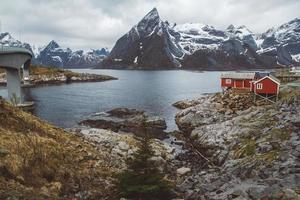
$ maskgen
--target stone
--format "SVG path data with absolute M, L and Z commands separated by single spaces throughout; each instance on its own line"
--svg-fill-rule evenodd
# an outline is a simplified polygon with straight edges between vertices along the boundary
M 8 151 L 8 150 L 0 148 L 0 157 L 5 157 L 11 153 Z
M 161 139 L 166 137 L 165 131 L 167 127 L 166 122 L 163 118 L 155 116 L 149 116 L 143 111 L 138 110 L 134 109 L 122 108 L 118 108 L 105 112 L 97 113 L 90 116 L 86 119 L 80 122 L 81 125 L 85 125 L 94 128 L 108 129 L 116 132 L 120 131 L 134 133 L 138 135 L 142 135 L 146 131 L 153 136 Z
M 216 103 L 215 106 L 217 110 L 219 110 L 223 109 L 223 105 L 220 103 Z
M 300 199 L 300 195 L 298 194 L 293 190 L 289 188 L 285 188 L 287 189 L 283 189 L 284 197 L 287 199 L 298 199 L 296 200 Z
M 249 196 L 253 198 L 254 199 L 258 199 L 264 196 L 265 195 L 264 192 L 265 187 L 250 187 L 248 190 L 248 192 Z
M 267 143 L 259 143 L 258 146 L 258 151 L 261 153 L 265 153 L 271 151 L 273 148 L 273 146 Z
M 123 151 L 128 151 L 130 148 L 130 146 L 125 142 L 122 141 L 118 143 L 118 148 Z
M 181 176 L 182 176 L 190 172 L 191 170 L 191 169 L 186 167 L 182 167 L 178 169 L 177 168 L 176 173 Z

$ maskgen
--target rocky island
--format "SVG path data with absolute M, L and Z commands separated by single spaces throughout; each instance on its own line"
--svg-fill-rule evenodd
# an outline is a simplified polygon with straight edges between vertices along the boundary
M 105 75 L 92 74 L 84 73 L 76 73 L 69 70 L 66 70 L 54 67 L 53 67 L 52 67 L 30 66 L 29 73 L 29 78 L 28 76 L 26 80 L 23 80 L 23 82 L 29 85 L 33 85 L 54 84 L 66 83 L 83 82 L 99 82 L 111 80 L 116 80 L 117 78 L 111 76 Z M 0 71 L 0 85 L 6 85 L 6 75 L 4 70 Z

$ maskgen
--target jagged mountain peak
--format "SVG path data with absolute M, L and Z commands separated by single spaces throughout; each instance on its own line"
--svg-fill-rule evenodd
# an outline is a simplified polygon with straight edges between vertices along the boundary
M 53 40 L 52 39 L 46 47 L 48 49 L 54 49 L 60 47 L 60 45 L 55 41 Z
M 10 40 L 15 39 L 9 34 L 11 33 L 5 32 L 0 34 L 0 39 L 3 40 Z
M 146 21 L 150 20 L 153 20 L 160 19 L 160 18 L 157 8 L 154 7 L 150 12 L 146 14 L 142 20 L 148 20 Z
M 230 24 L 227 28 L 226 30 L 231 31 L 229 30 L 234 30 L 235 28 L 236 27 L 232 24 Z
M 159 16 L 158 12 L 156 8 L 153 8 L 149 13 L 145 15 L 142 19 L 137 25 L 133 27 L 132 31 L 136 31 L 139 36 L 143 37 L 148 35 L 152 33 L 155 28 L 161 24 L 161 20 Z
M 237 26 L 231 25 L 225 30 L 228 32 L 237 36 L 241 38 L 244 36 L 248 35 L 252 35 L 253 33 L 247 26 L 243 25 Z
M 291 27 L 292 28 L 296 28 L 300 26 L 300 18 L 296 18 L 280 26 L 279 29 Z

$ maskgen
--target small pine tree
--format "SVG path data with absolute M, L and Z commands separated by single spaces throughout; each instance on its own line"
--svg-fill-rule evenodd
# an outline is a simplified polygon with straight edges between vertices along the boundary
M 153 162 L 150 158 L 154 156 L 154 152 L 151 146 L 151 139 L 147 133 L 147 129 L 144 122 L 143 135 L 140 139 L 140 144 L 139 148 L 132 158 L 127 161 L 128 168 L 118 176 L 118 189 L 121 197 L 137 200 L 165 200 L 172 199 L 173 195 L 171 191 L 171 186 L 169 182 L 164 179 L 164 174 L 155 166 Z

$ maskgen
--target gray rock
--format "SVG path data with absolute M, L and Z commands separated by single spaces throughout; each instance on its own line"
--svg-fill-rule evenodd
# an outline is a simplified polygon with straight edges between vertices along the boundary
M 157 117 L 148 116 L 144 111 L 140 111 L 135 109 L 121 108 L 117 108 L 106 112 L 93 114 L 86 119 L 80 122 L 81 125 L 86 125 L 95 128 L 109 129 L 116 132 L 121 131 L 127 132 L 131 132 L 137 134 L 144 134 L 147 130 L 147 132 L 155 137 L 160 138 L 164 138 L 166 135 L 164 131 L 167 128 L 165 120 L 163 118 Z
M 265 187 L 250 187 L 247 192 L 248 192 L 249 196 L 254 199 L 258 199 L 264 196 L 265 196 Z
M 176 173 L 181 176 L 182 176 L 190 172 L 191 170 L 191 169 L 186 167 L 182 167 L 178 169 L 177 168 Z

